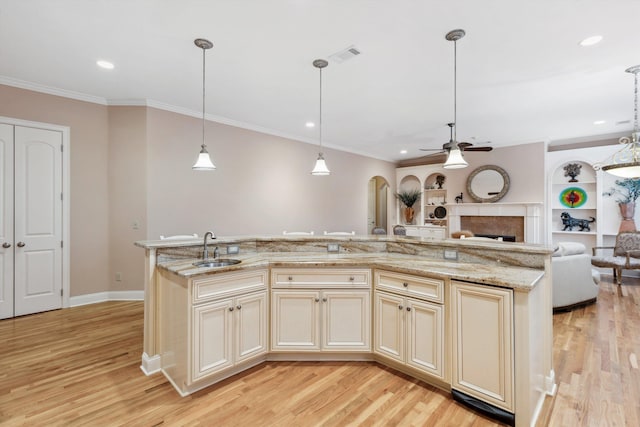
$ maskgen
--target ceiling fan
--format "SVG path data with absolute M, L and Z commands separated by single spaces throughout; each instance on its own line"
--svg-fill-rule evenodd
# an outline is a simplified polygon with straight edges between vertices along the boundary
M 457 146 L 461 152 L 468 151 L 472 151 L 485 152 L 492 151 L 493 147 L 487 146 L 478 147 L 474 147 L 472 143 L 466 142 L 455 142 L 453 135 L 453 130 L 456 123 L 450 123 L 446 124 L 450 127 L 450 141 L 444 144 L 441 149 L 419 149 L 422 151 L 435 151 L 437 152 L 429 155 L 440 155 L 445 153 L 448 154 L 451 150 Z

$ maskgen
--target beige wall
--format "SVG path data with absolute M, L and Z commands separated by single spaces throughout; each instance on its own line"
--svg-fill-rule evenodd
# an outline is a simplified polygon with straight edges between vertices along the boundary
M 317 154 L 316 146 L 220 124 L 207 122 L 207 144 L 218 169 L 214 172 L 195 172 L 191 170 L 201 143 L 201 120 L 161 110 L 143 107 L 111 107 L 0 85 L 0 116 L 66 126 L 70 127 L 71 247 L 71 296 L 111 291 L 143 290 L 143 250 L 132 246 L 135 240 L 156 239 L 161 234 L 203 233 L 210 229 L 221 235 L 264 234 L 280 233 L 284 230 L 353 230 L 364 234 L 367 229 L 367 186 L 370 178 L 377 175 L 384 177 L 395 189 L 395 166 L 391 163 L 329 149 L 323 151 L 333 175 L 326 177 L 310 176 Z M 116 272 L 122 273 L 122 281 L 115 282 Z M 133 228 L 133 222 L 140 224 L 138 231 Z
M 367 200 L 368 182 L 373 176 L 381 175 L 395 186 L 395 166 L 391 163 L 329 149 L 323 150 L 332 175 L 318 178 L 309 174 L 317 156 L 317 146 L 216 123 L 207 123 L 207 146 L 217 170 L 213 172 L 199 172 L 190 170 L 197 156 L 201 142 L 200 120 L 155 109 L 149 109 L 148 237 L 155 238 L 162 234 L 203 233 L 212 229 L 217 235 L 280 234 L 284 230 L 312 230 L 320 234 L 325 230 L 355 230 L 358 234 L 367 233 Z
M 108 132 L 107 107 L 100 105 L 0 85 L 0 116 L 54 124 L 70 127 L 71 163 L 70 168 L 71 208 L 70 219 L 71 223 L 70 236 L 71 269 L 70 273 L 71 289 L 71 296 L 100 292 L 108 290 L 109 252 L 109 238 L 108 165 Z

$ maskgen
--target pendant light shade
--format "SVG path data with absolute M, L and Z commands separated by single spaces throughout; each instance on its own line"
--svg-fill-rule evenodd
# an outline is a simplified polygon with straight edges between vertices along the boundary
M 602 170 L 618 177 L 627 178 L 640 178 L 640 148 L 638 144 L 640 143 L 640 131 L 638 123 L 638 75 L 640 72 L 640 65 L 636 65 L 624 71 L 634 74 L 634 128 L 630 137 L 622 137 L 619 141 L 624 146 L 609 159 L 607 159 L 605 166 L 602 166 Z
M 199 38 L 199 39 L 194 40 L 194 44 L 198 47 L 202 49 L 203 56 L 202 89 L 202 143 L 200 152 L 197 161 L 192 167 L 193 170 L 204 171 L 209 171 L 217 169 L 210 159 L 209 153 L 206 148 L 205 139 L 205 56 L 206 50 L 211 49 L 214 45 L 208 40 Z
M 319 72 L 319 142 L 319 152 L 314 169 L 312 170 L 311 174 L 317 176 L 323 176 L 330 175 L 330 171 L 327 166 L 322 152 L 322 69 L 328 66 L 328 61 L 321 59 L 317 59 L 312 62 L 314 67 L 318 68 Z
M 455 29 L 446 34 L 446 40 L 454 42 L 454 106 L 453 137 L 451 143 L 451 147 L 449 151 L 447 159 L 443 166 L 446 169 L 458 169 L 467 167 L 468 163 L 464 160 L 461 149 L 458 144 L 456 132 L 457 124 L 457 41 L 465 36 L 465 31 L 461 29 Z

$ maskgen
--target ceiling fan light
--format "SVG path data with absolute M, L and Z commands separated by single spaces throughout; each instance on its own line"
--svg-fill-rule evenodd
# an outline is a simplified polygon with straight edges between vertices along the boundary
M 468 166 L 468 164 L 463 157 L 460 149 L 456 147 L 451 149 L 447 159 L 442 168 L 449 169 L 457 169 L 464 168 Z

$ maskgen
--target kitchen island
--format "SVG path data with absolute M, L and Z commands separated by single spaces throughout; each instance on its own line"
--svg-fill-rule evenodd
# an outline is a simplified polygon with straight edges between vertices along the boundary
M 445 240 L 392 236 L 266 236 L 219 238 L 210 243 L 226 258 L 238 259 L 240 263 L 224 267 L 197 267 L 192 265 L 202 257 L 203 240 L 159 241 L 136 242 L 146 251 L 145 330 L 142 369 L 147 375 L 161 370 L 183 396 L 268 360 L 374 360 L 451 392 L 453 396 L 508 422 L 526 426 L 535 420 L 546 394 L 553 393 L 550 248 L 477 239 Z

